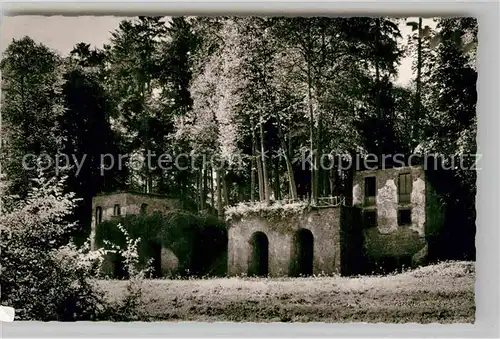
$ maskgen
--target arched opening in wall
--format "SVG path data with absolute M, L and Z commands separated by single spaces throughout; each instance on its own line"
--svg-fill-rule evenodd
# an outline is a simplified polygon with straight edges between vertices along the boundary
M 269 244 L 267 236 L 262 232 L 255 232 L 250 239 L 251 249 L 250 264 L 249 262 L 248 275 L 251 276 L 268 276 L 268 266 Z
M 141 215 L 145 215 L 147 214 L 147 210 L 148 206 L 147 204 L 143 203 L 140 208 L 140 213 Z
M 118 216 L 121 215 L 121 209 L 120 204 L 116 204 L 114 205 L 113 214 L 114 216 Z
M 121 254 L 117 253 L 113 255 L 113 276 L 117 279 L 128 279 L 129 277 L 128 271 L 125 263 L 125 259 Z
M 194 232 L 194 236 L 192 244 L 191 266 L 191 270 L 193 274 L 201 276 L 205 275 L 214 276 L 225 276 L 227 272 L 227 260 L 228 262 L 227 251 L 228 239 L 227 230 L 217 225 L 213 225 L 207 224 L 206 226 L 200 227 Z
M 159 278 L 162 276 L 161 255 L 161 245 L 155 242 L 149 242 L 150 259 L 152 259 L 152 277 L 155 278 Z
M 292 276 L 309 276 L 313 274 L 314 245 L 314 237 L 311 231 L 307 229 L 301 228 L 294 235 L 293 239 L 292 254 L 292 258 L 290 271 Z

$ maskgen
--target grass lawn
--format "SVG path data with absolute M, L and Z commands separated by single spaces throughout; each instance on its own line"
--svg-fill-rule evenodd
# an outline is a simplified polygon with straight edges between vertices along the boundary
M 375 276 L 354 278 L 340 277 L 296 278 L 230 278 L 175 280 L 146 280 L 144 284 L 143 307 L 149 321 L 238 321 L 261 322 L 378 322 L 403 323 L 407 322 L 426 323 L 473 323 L 475 318 L 474 277 L 474 264 L 469 262 L 447 262 L 399 274 L 380 277 Z M 109 292 L 110 298 L 121 298 L 126 288 L 127 281 L 108 280 L 100 282 L 105 290 Z

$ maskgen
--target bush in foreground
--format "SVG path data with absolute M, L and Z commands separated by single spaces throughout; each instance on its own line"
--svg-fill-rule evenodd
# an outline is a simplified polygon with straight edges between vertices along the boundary
M 144 275 L 143 271 L 136 270 L 137 246 L 140 239 L 131 240 L 127 233 L 123 233 L 128 245 L 121 253 L 127 260 L 131 278 L 129 290 L 122 299 L 111 303 L 107 301 L 105 294 L 97 284 L 95 276 L 103 257 L 108 251 L 103 250 L 90 252 L 88 244 L 79 249 L 67 240 L 76 225 L 67 221 L 69 215 L 76 205 L 76 200 L 73 193 L 64 193 L 64 180 L 46 179 L 41 172 L 39 177 L 25 200 L 2 197 L 3 206 L 8 206 L 0 216 L 0 231 L 2 238 L 0 245 L 1 256 L 0 261 L 1 269 L 0 280 L 2 305 L 10 306 L 16 309 L 16 318 L 22 320 L 58 321 L 95 320 L 132 320 L 140 318 L 137 311 L 142 289 L 141 280 Z
M 23 319 L 52 320 L 94 320 L 103 307 L 103 296 L 90 278 L 90 272 L 84 261 L 80 262 L 79 252 L 67 244 L 67 237 L 76 225 L 65 220 L 77 203 L 73 193 L 63 193 L 64 180 L 46 179 L 42 174 L 36 181 L 26 200 L 11 200 L 10 208 L 0 215 L 0 229 L 2 237 L 1 248 L 1 270 L 0 283 L 2 288 L 1 299 L 2 303 L 16 308 L 16 317 Z

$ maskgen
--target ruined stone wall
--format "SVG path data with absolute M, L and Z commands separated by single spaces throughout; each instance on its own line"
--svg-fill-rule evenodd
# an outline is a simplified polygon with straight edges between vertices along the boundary
M 365 212 L 376 211 L 376 217 L 377 223 L 376 227 L 363 229 L 364 247 L 364 252 L 370 259 L 377 259 L 387 257 L 396 257 L 413 256 L 426 247 L 426 213 L 427 195 L 425 174 L 422 167 L 403 167 L 398 168 L 369 171 L 361 171 L 356 174 L 353 185 L 353 203 Z M 409 202 L 398 202 L 398 182 L 399 174 L 411 173 L 412 188 Z M 373 175 L 376 179 L 376 192 L 375 205 L 365 202 L 365 178 Z M 411 208 L 411 225 L 398 225 L 398 210 Z
M 252 253 L 251 239 L 254 232 L 262 232 L 268 237 L 268 274 L 275 277 L 288 275 L 293 257 L 293 245 L 295 232 L 302 228 L 309 230 L 314 237 L 313 252 L 313 274 L 328 274 L 339 273 L 341 260 L 340 235 L 340 208 L 331 207 L 312 210 L 284 218 L 268 215 L 264 212 L 260 215 L 254 215 L 230 221 L 228 227 L 228 275 L 234 275 L 247 274 Z
M 96 213 L 96 209 L 98 206 L 102 208 L 102 221 L 109 220 L 113 218 L 114 210 L 114 204 L 120 204 L 121 214 L 123 215 L 127 214 L 127 203 L 128 193 L 116 193 L 118 194 L 106 195 L 99 195 L 93 198 L 92 205 L 92 223 L 95 224 Z
M 102 212 L 102 221 L 110 220 L 115 217 L 114 212 L 114 206 L 118 203 L 120 206 L 120 216 L 131 215 L 139 215 L 141 212 L 141 207 L 143 204 L 147 204 L 146 214 L 150 215 L 156 212 L 164 213 L 169 210 L 180 208 L 180 203 L 178 199 L 171 199 L 151 194 L 146 194 L 131 192 L 116 192 L 118 193 L 98 195 L 93 198 L 92 203 L 91 243 L 91 248 L 95 249 L 95 243 L 94 238 L 97 225 L 96 214 L 96 208 L 101 206 Z
M 128 214 L 132 214 L 139 215 L 141 212 L 141 208 L 142 204 L 147 204 L 146 213 L 147 215 L 151 215 L 155 212 L 163 213 L 171 210 L 180 208 L 180 202 L 176 199 L 171 199 L 160 197 L 153 195 L 146 195 L 130 193 L 127 198 L 127 208 Z
M 107 194 L 95 196 L 92 204 L 93 214 L 92 219 L 94 224 L 96 215 L 96 207 L 100 206 L 102 209 L 102 221 L 113 219 L 114 205 L 119 203 L 121 211 L 121 215 L 137 215 L 141 213 L 141 208 L 142 204 L 147 204 L 146 214 L 150 215 L 155 212 L 165 212 L 169 210 L 180 208 L 180 202 L 176 199 L 171 199 L 160 196 L 136 193 L 122 192 L 124 193 Z

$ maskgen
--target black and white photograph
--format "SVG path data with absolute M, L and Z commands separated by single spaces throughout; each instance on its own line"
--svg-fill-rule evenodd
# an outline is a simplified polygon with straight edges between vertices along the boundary
M 180 322 L 327 323 L 475 323 L 476 182 L 482 156 L 477 146 L 477 70 L 478 22 L 474 17 L 318 16 L 53 16 L 20 15 L 1 17 L 0 193 L 0 303 L 16 321 Z

